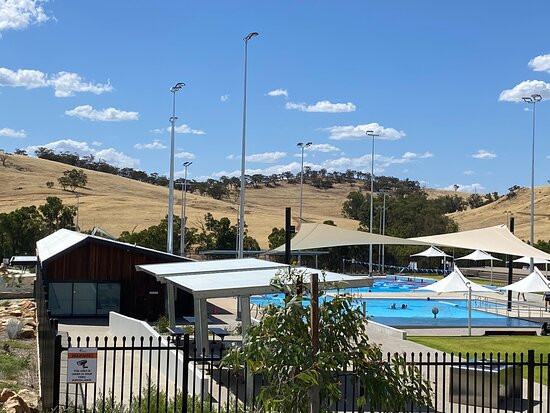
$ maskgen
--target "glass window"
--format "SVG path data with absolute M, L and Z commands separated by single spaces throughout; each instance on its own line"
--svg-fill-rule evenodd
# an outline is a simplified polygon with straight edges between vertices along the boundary
M 72 307 L 73 283 L 50 283 L 49 286 L 48 305 L 52 315 L 72 315 Z
M 97 315 L 103 315 L 107 314 L 111 311 L 120 312 L 120 284 L 116 283 L 98 283 L 97 287 L 98 295 L 97 304 L 98 302 L 97 311 Z
M 96 315 L 97 288 L 97 283 L 73 283 L 73 315 Z

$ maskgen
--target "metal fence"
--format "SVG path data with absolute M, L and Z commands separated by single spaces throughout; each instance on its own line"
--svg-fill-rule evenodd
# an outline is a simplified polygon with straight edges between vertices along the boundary
M 257 396 L 265 381 L 261 376 L 251 376 L 246 370 L 232 371 L 219 365 L 224 351 L 221 341 L 214 343 L 208 352 L 196 350 L 187 335 L 180 340 L 167 339 L 111 337 L 99 338 L 66 338 L 59 350 L 58 388 L 59 412 L 225 412 L 258 412 Z M 521 411 L 550 413 L 548 378 L 550 367 L 550 355 L 536 355 L 530 350 L 524 354 L 467 354 L 423 353 L 406 355 L 407 363 L 415 366 L 432 387 L 432 402 L 430 406 L 408 406 L 402 411 L 443 412 L 504 412 Z M 97 347 L 97 377 L 94 383 L 67 383 L 67 353 L 70 348 Z M 336 412 L 375 412 L 384 411 L 368 404 L 362 407 L 358 406 L 358 399 L 365 393 L 358 383 L 350 366 L 337 374 L 342 396 L 339 402 L 326 408 Z M 391 363 L 391 353 L 380 363 Z

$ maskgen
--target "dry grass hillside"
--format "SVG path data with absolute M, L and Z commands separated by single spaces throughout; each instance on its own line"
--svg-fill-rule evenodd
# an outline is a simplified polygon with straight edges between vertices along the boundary
M 108 174 L 87 170 L 88 182 L 87 188 L 79 190 L 81 194 L 79 201 L 79 223 L 81 228 L 90 229 L 97 225 L 117 236 L 124 230 L 137 231 L 158 223 L 167 213 L 168 189 Z M 73 167 L 61 163 L 30 157 L 11 155 L 6 167 L 0 166 L 0 180 L 2 187 L 0 194 L 0 212 L 8 212 L 23 206 L 42 204 L 47 196 L 59 196 L 65 204 L 76 205 L 77 201 L 75 194 L 61 189 L 57 183 L 57 179 L 66 170 Z M 267 247 L 267 237 L 273 227 L 284 227 L 285 206 L 293 207 L 293 217 L 298 217 L 299 195 L 299 185 L 282 185 L 276 188 L 249 189 L 246 193 L 246 221 L 251 235 L 256 238 L 262 247 Z M 320 190 L 304 185 L 304 219 L 309 222 L 322 222 L 329 219 L 334 220 L 338 226 L 353 229 L 357 229 L 357 222 L 342 217 L 340 212 L 343 200 L 352 188 L 348 185 L 340 185 L 328 191 Z M 188 194 L 187 203 L 187 212 L 189 226 L 198 227 L 205 214 L 210 211 L 216 218 L 229 217 L 232 222 L 236 222 L 238 201 L 222 201 L 194 194 Z M 179 216 L 181 209 L 180 192 L 177 191 L 175 211 Z M 50 190 L 46 185 L 47 180 L 55 182 L 55 186 Z
M 479 208 L 450 214 L 450 215 L 459 225 L 461 230 L 475 229 L 493 225 L 504 224 L 511 213 L 515 218 L 515 234 L 522 239 L 528 240 L 530 231 L 530 189 L 524 188 L 517 192 L 515 197 L 508 199 L 504 196 L 497 201 Z M 535 187 L 535 241 L 539 239 L 550 240 L 550 186 Z
M 160 187 L 108 174 L 85 170 L 88 177 L 88 188 L 81 189 L 79 223 L 81 228 L 90 229 L 97 225 L 116 235 L 125 230 L 140 230 L 158 223 L 167 213 L 167 188 Z M 22 206 L 42 204 L 47 196 L 58 196 L 67 204 L 76 205 L 77 201 L 74 193 L 61 190 L 57 182 L 63 171 L 72 168 L 68 165 L 41 159 L 11 155 L 6 167 L 0 166 L 0 180 L 2 187 L 0 194 L 0 212 L 8 212 Z M 246 220 L 251 235 L 257 239 L 262 247 L 267 247 L 267 237 L 273 227 L 284 227 L 284 207 L 292 206 L 295 225 L 299 204 L 299 186 L 283 184 L 275 188 L 248 189 L 246 193 Z M 512 211 L 516 219 L 516 234 L 527 240 L 529 231 L 529 190 L 523 189 L 511 200 L 502 199 L 481 208 L 451 214 L 463 230 L 501 224 L 506 221 L 506 211 Z M 349 192 L 358 189 L 359 185 L 342 184 L 328 190 L 319 190 L 308 185 L 304 185 L 304 219 L 308 222 L 321 222 L 332 219 L 340 227 L 356 229 L 358 222 L 341 217 L 341 206 Z M 236 223 L 238 198 L 222 201 L 195 194 L 188 194 L 188 214 L 190 227 L 198 227 L 205 213 L 210 212 L 217 218 L 226 216 Z M 536 188 L 536 239 L 550 239 L 550 186 Z M 465 197 L 470 194 L 448 191 L 427 189 L 430 197 L 454 194 Z M 178 216 L 181 209 L 180 192 L 176 193 L 175 211 Z M 48 180 L 56 183 L 51 190 L 45 185 Z

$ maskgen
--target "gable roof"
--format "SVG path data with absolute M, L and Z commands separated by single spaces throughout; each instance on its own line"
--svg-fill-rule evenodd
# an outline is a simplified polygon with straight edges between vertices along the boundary
M 65 253 L 69 250 L 82 244 L 93 241 L 111 245 L 116 248 L 130 249 L 136 252 L 151 255 L 155 255 L 164 256 L 172 260 L 176 259 L 179 261 L 193 261 L 187 258 L 157 250 L 96 236 L 77 232 L 66 229 L 61 229 L 37 241 L 36 246 L 37 254 L 39 262 L 43 263 Z

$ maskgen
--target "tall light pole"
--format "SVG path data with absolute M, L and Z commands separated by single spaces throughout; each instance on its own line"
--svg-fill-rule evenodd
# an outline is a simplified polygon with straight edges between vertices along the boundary
M 535 159 L 534 161 L 535 153 L 535 124 L 536 104 L 542 100 L 542 96 L 538 94 L 533 94 L 528 97 L 522 97 L 525 102 L 533 105 L 532 114 L 533 112 L 532 121 L 532 151 L 531 174 L 531 200 L 530 223 L 530 242 L 531 246 L 534 246 L 534 178 L 535 174 L 534 169 Z M 530 261 L 530 272 L 534 272 L 534 260 L 531 256 Z
M 381 190 L 383 189 L 379 190 L 383 193 L 383 199 L 382 220 L 382 230 L 381 235 L 385 235 L 386 219 L 386 202 L 387 190 Z M 382 254 L 382 273 L 386 272 L 385 271 L 385 244 L 381 244 Z
M 369 231 L 372 235 L 373 231 L 373 212 L 374 190 L 374 166 L 375 144 L 375 137 L 381 136 L 378 134 L 376 134 L 371 130 L 366 131 L 366 135 L 372 137 L 371 167 L 371 178 L 370 201 L 370 208 L 369 227 Z M 369 275 L 373 275 L 372 274 L 373 247 L 371 243 L 369 246 Z
M 244 39 L 244 82 L 243 105 L 242 137 L 241 169 L 240 198 L 239 223 L 238 252 L 238 258 L 243 258 L 244 244 L 244 217 L 245 195 L 245 176 L 246 138 L 246 121 L 247 75 L 247 61 L 248 41 L 259 35 L 255 32 L 250 32 Z
M 183 258 L 185 255 L 185 239 L 186 217 L 186 203 L 187 183 L 187 179 L 188 167 L 193 163 L 191 162 L 187 161 L 183 163 L 184 168 L 184 183 L 182 189 L 182 203 L 181 222 L 180 245 L 180 254 Z
M 296 146 L 301 148 L 301 163 L 300 184 L 300 200 L 299 217 L 299 221 L 300 225 L 301 225 L 303 218 L 303 212 L 302 214 L 303 208 L 303 185 L 304 163 L 304 150 L 312 145 L 312 142 L 309 142 L 305 143 L 299 142 Z
M 183 82 L 179 82 L 169 89 L 173 96 L 173 108 L 172 115 L 170 119 L 171 125 L 171 141 L 170 164 L 169 191 L 168 225 L 167 232 L 167 247 L 166 249 L 168 253 L 173 253 L 173 218 L 174 196 L 174 158 L 175 136 L 175 125 L 177 118 L 175 114 L 176 102 L 175 96 L 177 91 L 179 91 L 185 85 Z
M 308 142 L 304 144 L 303 142 L 299 142 L 296 146 L 301 148 L 301 162 L 300 185 L 300 195 L 299 218 L 299 225 L 301 226 L 303 219 L 303 213 L 302 215 L 303 207 L 303 185 L 304 163 L 304 150 L 312 145 L 312 142 Z M 301 255 L 299 255 L 298 258 L 298 264 L 301 265 Z

